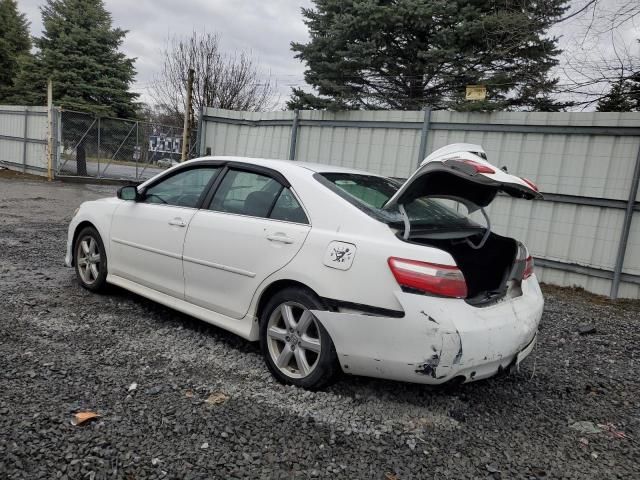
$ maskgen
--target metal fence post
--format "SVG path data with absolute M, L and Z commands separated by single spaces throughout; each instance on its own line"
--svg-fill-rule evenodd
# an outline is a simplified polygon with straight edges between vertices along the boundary
M 426 156 L 426 152 L 431 115 L 431 107 L 424 107 L 424 116 L 423 123 L 421 131 L 421 139 L 419 148 L 418 161 L 418 168 Z
M 289 160 L 295 160 L 296 156 L 296 149 L 298 130 L 299 110 L 294 110 L 294 115 L 292 125 L 290 143 L 289 156 Z
M 611 288 L 610 297 L 615 300 L 618 296 L 618 292 L 626 251 L 629 234 L 637 195 L 640 181 L 640 148 L 639 146 L 627 204 L 625 214 L 622 231 L 615 264 Z
M 139 121 L 136 121 L 136 148 L 140 150 L 138 151 L 140 152 L 136 153 L 134 148 L 134 154 L 136 155 L 135 170 L 136 168 L 135 179 L 136 180 L 138 180 L 138 163 L 142 156 L 142 152 L 141 148 L 139 144 Z
M 28 134 L 28 122 L 29 108 L 25 106 L 24 114 L 24 118 L 23 141 L 23 154 L 22 163 L 23 163 L 22 170 L 25 174 L 27 165 L 27 156 Z
M 53 84 L 51 79 L 49 77 L 47 87 L 47 119 L 48 123 L 47 140 L 47 177 L 50 182 L 53 178 L 52 166 L 53 160 L 53 139 L 54 135 L 53 128 Z
M 53 114 L 53 131 L 54 129 L 53 145 L 52 168 L 54 178 L 57 174 L 57 171 L 59 163 L 60 149 L 60 111 L 58 107 L 54 107 Z

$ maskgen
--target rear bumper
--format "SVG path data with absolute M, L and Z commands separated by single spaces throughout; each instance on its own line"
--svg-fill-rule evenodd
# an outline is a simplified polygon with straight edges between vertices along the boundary
M 317 311 L 313 312 L 329 333 L 335 345 L 343 371 L 347 373 L 416 383 L 441 384 L 462 376 L 466 382 L 488 378 L 511 366 L 517 365 L 533 350 L 544 301 L 535 276 L 522 283 L 522 296 L 482 308 L 472 307 L 462 300 L 428 297 L 400 292 L 396 295 L 406 315 L 400 319 L 356 313 Z

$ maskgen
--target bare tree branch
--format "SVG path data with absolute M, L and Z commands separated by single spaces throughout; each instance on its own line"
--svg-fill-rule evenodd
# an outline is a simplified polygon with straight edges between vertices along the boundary
M 200 34 L 194 31 L 190 37 L 182 38 L 174 37 L 168 41 L 163 53 L 164 59 L 160 73 L 153 82 L 152 95 L 158 107 L 166 114 L 179 119 L 184 115 L 187 75 L 190 68 L 194 68 L 193 106 L 196 111 L 203 107 L 214 107 L 235 110 L 245 110 L 254 111 L 272 109 L 275 105 L 275 87 L 269 75 L 262 75 L 255 62 L 248 53 L 242 52 L 229 55 L 221 52 L 217 35 L 209 33 Z

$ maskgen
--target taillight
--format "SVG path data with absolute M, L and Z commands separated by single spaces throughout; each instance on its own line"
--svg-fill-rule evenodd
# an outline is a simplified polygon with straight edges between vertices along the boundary
M 537 185 L 527 178 L 521 177 L 522 180 L 529 185 L 529 187 L 533 189 L 534 191 L 538 192 L 539 190 L 537 186 Z
M 523 275 L 523 279 L 526 279 L 533 275 L 534 271 L 534 262 L 533 257 L 529 255 L 526 259 L 525 263 L 525 267 Z
M 467 287 L 465 279 L 461 271 L 456 267 L 442 265 L 393 257 L 389 257 L 388 262 L 389 266 L 396 280 L 400 286 L 409 288 L 435 295 L 458 298 L 466 298 L 467 294 Z
M 494 174 L 495 170 L 492 168 L 486 165 L 476 161 L 467 159 L 462 162 L 473 167 L 476 173 L 485 173 Z

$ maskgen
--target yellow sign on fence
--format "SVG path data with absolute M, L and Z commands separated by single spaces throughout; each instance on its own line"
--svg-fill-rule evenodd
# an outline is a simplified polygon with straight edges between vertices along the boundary
M 466 88 L 466 93 L 465 100 L 485 100 L 487 91 L 486 86 L 482 85 L 468 85 Z

